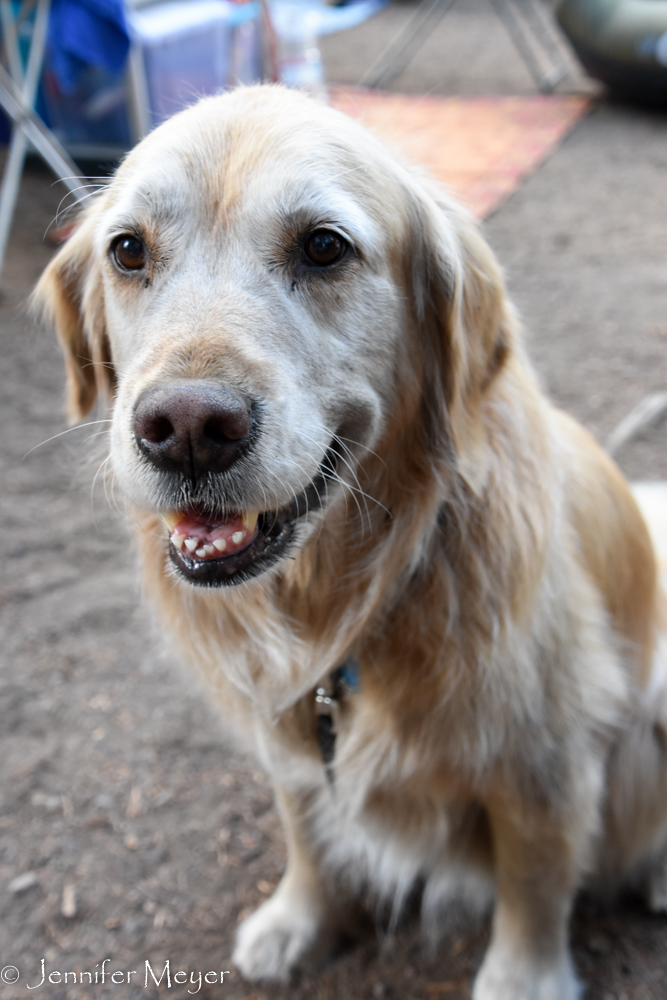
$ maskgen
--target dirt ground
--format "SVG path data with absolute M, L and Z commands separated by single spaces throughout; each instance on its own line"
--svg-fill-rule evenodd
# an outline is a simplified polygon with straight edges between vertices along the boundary
M 251 760 L 230 745 L 222 723 L 208 709 L 205 696 L 173 659 L 142 605 L 129 539 L 96 471 L 104 456 L 104 425 L 76 431 L 32 449 L 63 429 L 62 364 L 56 345 L 27 319 L 23 302 L 51 252 L 42 238 L 61 197 L 47 175 L 33 166 L 26 173 L 0 291 L 2 519 L 6 527 L 0 610 L 0 757 L 3 761 L 0 807 L 0 967 L 15 966 L 21 974 L 16 985 L 0 985 L 0 997 L 95 998 L 201 997 L 231 1000 L 428 1000 L 465 998 L 488 936 L 488 924 L 458 925 L 430 952 L 409 918 L 393 938 L 374 933 L 323 970 L 284 987 L 250 987 L 233 970 L 230 957 L 235 926 L 270 892 L 282 873 L 284 849 L 270 788 Z M 553 155 L 486 224 L 486 232 L 507 271 L 510 288 L 526 322 L 532 357 L 551 396 L 578 416 L 603 441 L 620 418 L 650 390 L 667 389 L 667 115 L 602 102 Z M 667 919 L 649 916 L 636 900 L 612 903 L 581 900 L 573 924 L 573 951 L 590 1000 L 662 1000 L 667 994 Z M 396 89 L 450 93 L 527 93 L 534 89 L 485 0 L 472 0 L 444 21 L 412 68 L 393 84 Z M 330 80 L 355 82 L 410 10 L 397 4 L 360 28 L 322 43 Z M 664 423 L 618 456 L 625 472 L 634 479 L 667 478 Z M 143 988 L 147 960 L 159 976 L 166 960 L 194 977 L 193 984 Z M 47 972 L 82 972 L 84 984 L 40 985 L 42 958 Z M 109 972 L 137 970 L 130 984 L 109 984 Z M 198 986 L 198 972 L 216 971 L 216 984 Z M 107 982 L 98 979 L 106 957 Z

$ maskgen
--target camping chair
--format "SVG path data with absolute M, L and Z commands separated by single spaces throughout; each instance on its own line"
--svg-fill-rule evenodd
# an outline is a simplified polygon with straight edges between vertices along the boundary
M 53 134 L 36 114 L 34 108 L 41 73 L 47 34 L 50 0 L 23 0 L 16 11 L 10 0 L 0 0 L 0 21 L 8 70 L 0 64 L 0 105 L 14 124 L 13 133 L 0 190 L 0 269 L 1 273 L 26 154 L 31 145 L 73 196 L 75 201 L 84 201 L 88 189 L 76 166 Z M 35 10 L 25 69 L 21 54 L 19 40 L 19 28 L 28 21 L 34 6 Z

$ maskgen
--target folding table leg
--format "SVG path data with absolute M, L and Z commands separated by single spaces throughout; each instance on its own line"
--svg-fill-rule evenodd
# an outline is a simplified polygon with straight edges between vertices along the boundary
M 28 142 L 25 132 L 18 122 L 14 129 L 8 158 L 4 173 L 0 195 L 0 273 L 2 268 L 21 179 Z M 47 34 L 50 0 L 39 0 L 33 30 L 26 71 L 22 81 L 21 91 L 24 102 L 32 108 L 34 104 L 40 76 Z M 3 23 L 7 19 L 3 15 Z

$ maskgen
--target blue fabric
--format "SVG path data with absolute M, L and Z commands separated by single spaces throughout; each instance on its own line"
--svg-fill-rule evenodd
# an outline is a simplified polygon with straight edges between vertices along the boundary
M 351 693 L 357 692 L 359 685 L 359 664 L 357 660 L 353 658 L 348 658 L 342 665 L 338 667 L 334 673 L 334 683 L 342 682 Z
M 120 71 L 126 59 L 130 44 L 124 11 L 123 0 L 53 0 L 49 22 L 49 63 L 63 92 L 71 92 L 76 86 L 81 70 L 87 66 L 101 67 L 112 73 Z

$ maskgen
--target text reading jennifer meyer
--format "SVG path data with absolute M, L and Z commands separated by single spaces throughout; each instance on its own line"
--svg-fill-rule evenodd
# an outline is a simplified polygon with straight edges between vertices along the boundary
M 106 968 L 111 959 L 105 959 L 101 964 L 97 964 L 92 971 L 61 971 L 56 969 L 48 970 L 42 957 L 39 969 L 25 985 L 28 990 L 36 990 L 49 984 L 55 985 L 62 984 L 108 985 L 141 984 L 145 989 L 152 985 L 169 989 L 173 986 L 189 985 L 187 992 L 194 994 L 200 991 L 203 983 L 211 985 L 224 983 L 224 976 L 231 976 L 229 971 L 192 972 L 181 970 L 172 972 L 169 959 L 161 970 L 155 971 L 147 959 L 142 970 L 123 971 L 119 970 L 112 972 Z M 0 982 L 7 984 L 17 984 L 21 976 L 19 969 L 12 965 L 8 965 L 0 970 Z

